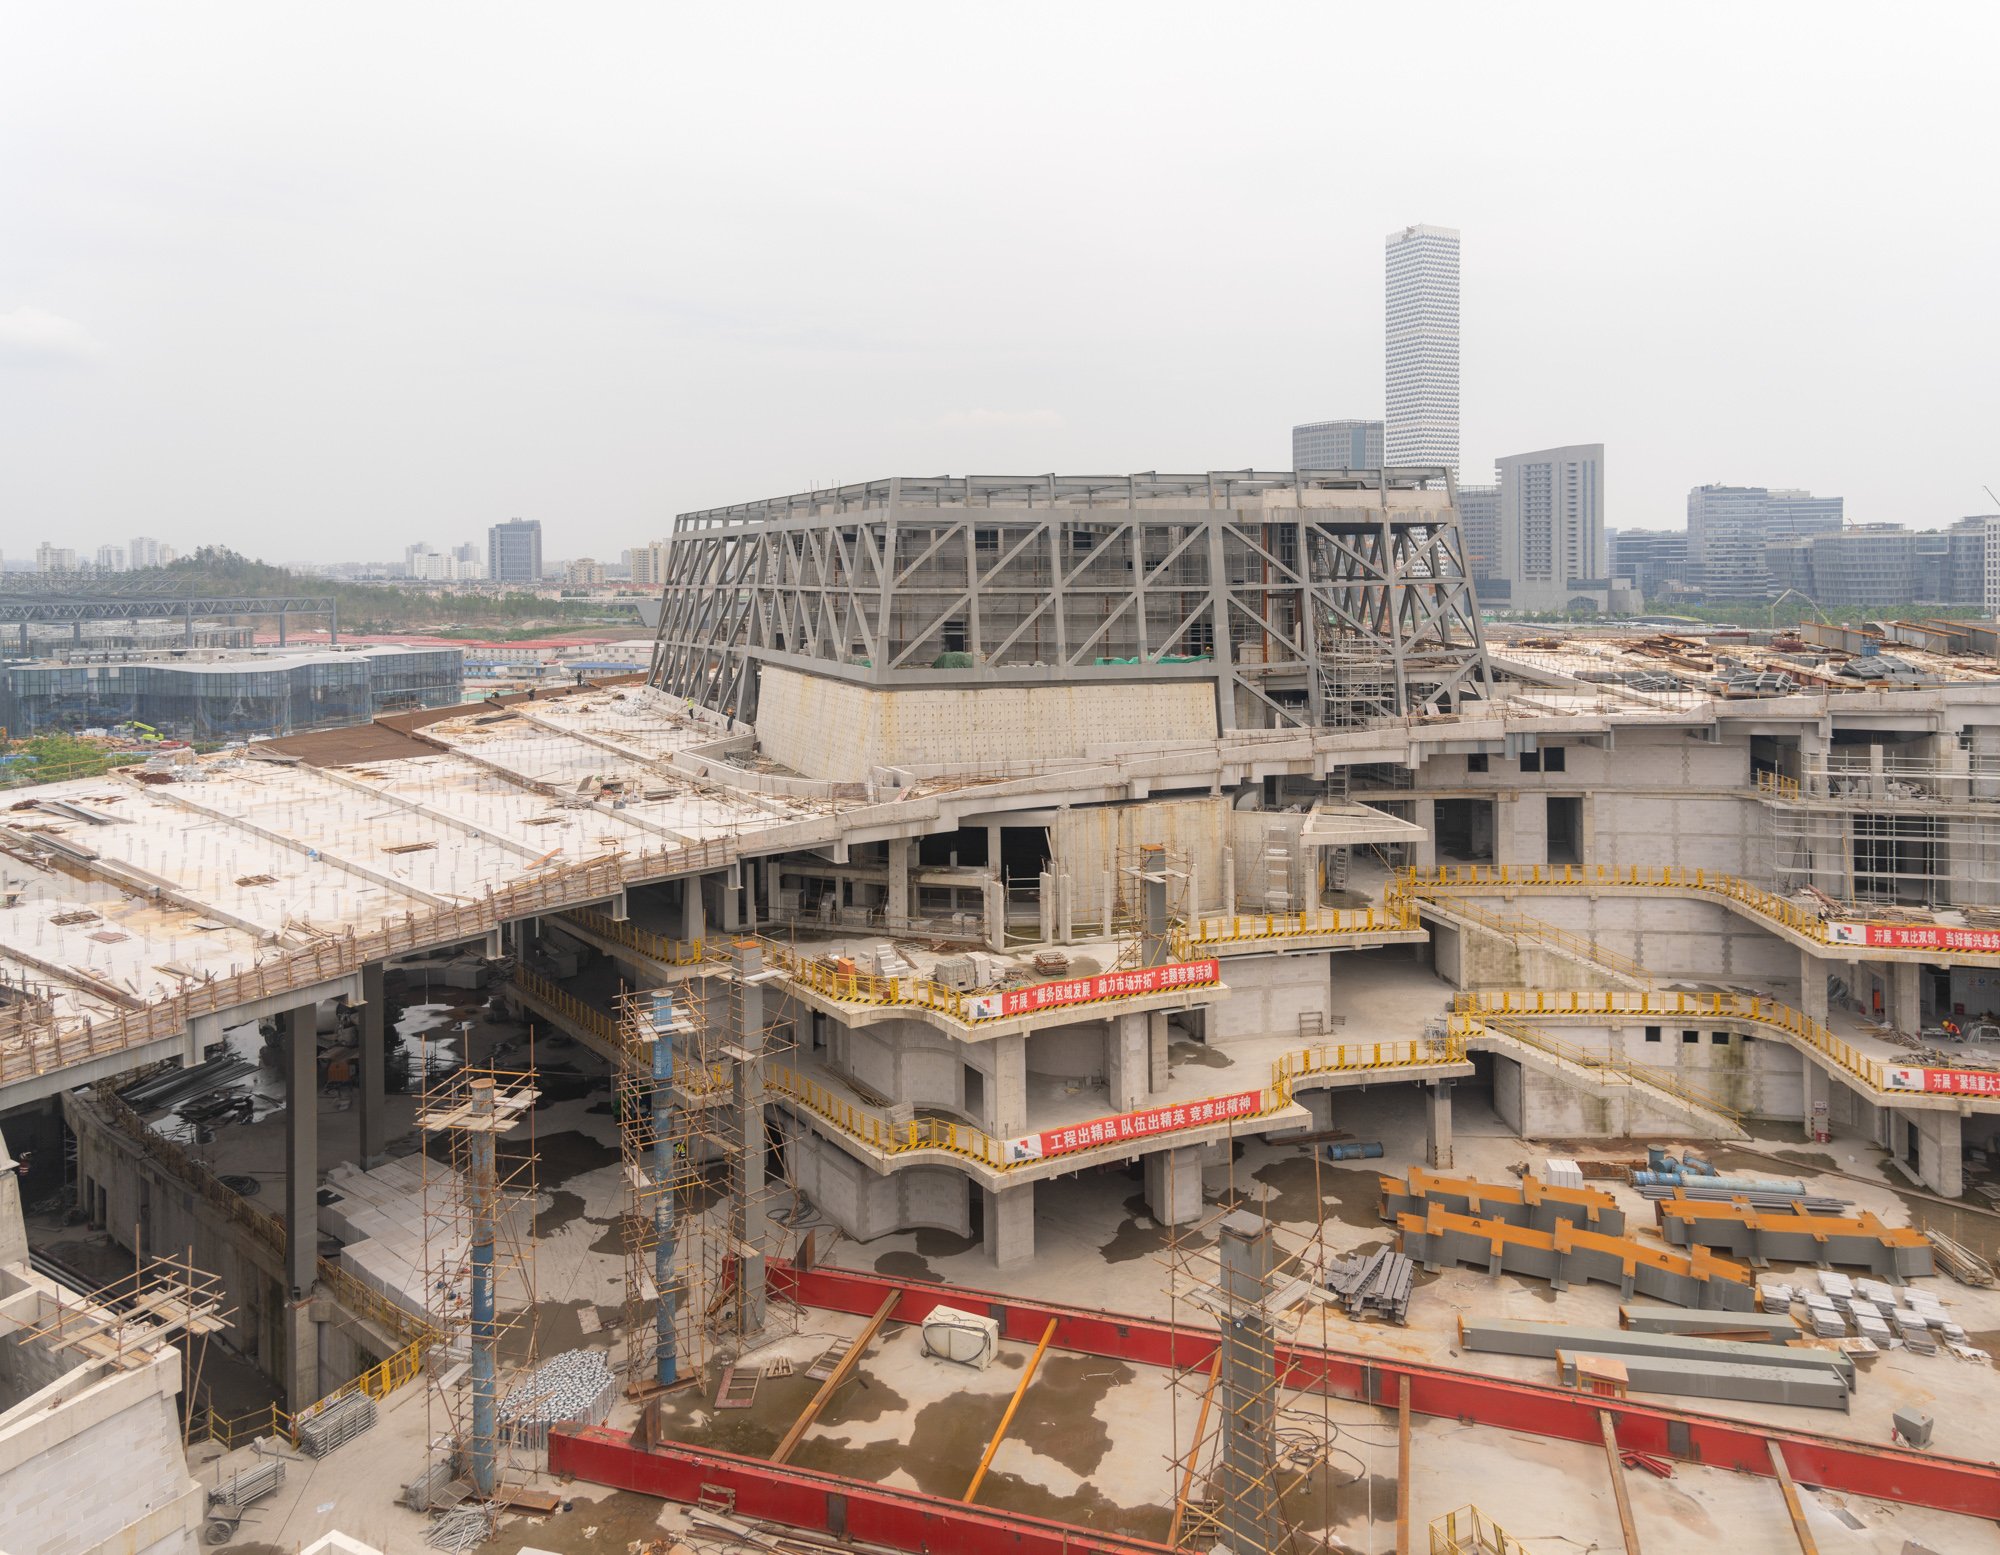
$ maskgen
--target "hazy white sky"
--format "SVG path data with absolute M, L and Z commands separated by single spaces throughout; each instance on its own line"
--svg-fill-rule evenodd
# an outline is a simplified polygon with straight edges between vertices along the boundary
M 1413 220 L 1464 232 L 1463 458 L 1469 475 L 1512 450 L 1603 440 L 1614 527 L 1680 526 L 1688 486 L 1705 481 L 1802 486 L 1847 498 L 1850 519 L 1935 524 L 1996 507 L 1979 488 L 2000 483 L 2000 195 L 1994 169 L 2000 7 L 1839 5 L 797 5 L 10 3 L 0 18 L 0 545 L 221 541 L 273 560 L 391 557 L 410 541 L 458 542 L 513 514 L 543 519 L 549 556 L 604 555 L 665 532 L 673 512 L 826 483 L 902 474 L 1285 467 L 1293 421 L 1382 412 L 1382 238 Z

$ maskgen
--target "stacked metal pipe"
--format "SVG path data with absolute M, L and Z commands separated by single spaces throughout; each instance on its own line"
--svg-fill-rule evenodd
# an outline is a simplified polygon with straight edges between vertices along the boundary
M 515 1445 L 538 1450 L 546 1446 L 549 1427 L 559 1423 L 599 1424 L 608 1416 L 616 1384 L 602 1350 L 573 1350 L 559 1354 L 541 1365 L 501 1400 L 498 1411 L 500 1435 Z

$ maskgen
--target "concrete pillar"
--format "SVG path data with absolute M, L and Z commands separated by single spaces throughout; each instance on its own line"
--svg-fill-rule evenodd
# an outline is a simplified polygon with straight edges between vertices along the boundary
M 1057 893 L 1055 887 L 1055 877 L 1051 872 L 1045 871 L 1039 875 L 1038 890 L 1038 936 L 1041 942 L 1048 943 L 1055 941 L 1057 931 Z
M 1325 1089 L 1294 1092 L 1293 1100 L 1308 1112 L 1310 1120 L 1304 1132 L 1320 1132 L 1330 1130 L 1333 1126 L 1333 1100 L 1332 1091 Z
M 1942 1197 L 1961 1198 L 1965 1190 L 1962 1147 L 1962 1116 L 1956 1112 L 1914 1110 L 1903 1115 L 1917 1135 L 1919 1145 L 1917 1170 L 1920 1180 Z
M 1832 1129 L 1832 1078 L 1824 1068 L 1810 1057 L 1802 1055 L 1802 1124 L 1809 1142 L 1814 1138 L 1816 1128 L 1822 1129 L 1830 1136 Z
M 1920 1033 L 1923 1025 L 1922 1008 L 1922 982 L 1924 967 L 1917 962 L 1897 962 L 1890 965 L 1891 1001 L 1889 1015 L 1896 1030 L 1913 1035 Z
M 1140 1106 L 1150 1093 L 1150 1032 L 1147 1013 L 1137 1012 L 1111 1016 L 1106 1039 L 1106 1071 L 1111 1107 L 1117 1111 L 1128 1111 Z
M 702 877 L 697 874 L 683 878 L 683 904 L 681 938 L 691 943 L 706 940 L 707 932 Z
M 1222 889 L 1220 911 L 1225 916 L 1235 915 L 1237 897 L 1234 849 L 1226 844 L 1221 850 Z
M 316 1007 L 309 1004 L 283 1013 L 279 1018 L 281 1046 L 286 1058 L 287 1100 L 285 1209 L 286 1352 L 284 1373 L 288 1408 L 295 1411 L 319 1399 L 318 1333 L 313 1300 L 317 1279 L 318 1220 L 317 1213 L 319 1112 Z
M 1140 879 L 1137 883 L 1141 917 L 1141 965 L 1147 967 L 1163 965 L 1170 959 L 1168 932 L 1168 886 L 1165 849 L 1160 845 L 1144 845 L 1141 850 Z
M 1169 1016 L 1167 1011 L 1153 1011 L 1147 1015 L 1149 1059 L 1149 1091 L 1158 1092 L 1166 1089 L 1170 1076 L 1170 1040 Z
M 1153 1218 L 1164 1225 L 1183 1225 L 1198 1220 L 1202 1212 L 1202 1187 L 1200 1153 L 1191 1146 L 1152 1152 L 1143 1158 L 1146 1203 Z
M 1276 1460 L 1275 1425 L 1278 1398 L 1274 1327 L 1267 1309 L 1277 1256 L 1268 1223 L 1241 1209 L 1222 1219 L 1220 1240 L 1221 1350 L 1219 1385 L 1220 1443 L 1210 1477 L 1211 1490 L 1219 1497 L 1227 1548 L 1245 1552 L 1278 1548 L 1284 1541 L 1279 1525 L 1278 1483 L 1271 1467 Z
M 385 1100 L 386 1089 L 385 970 L 383 962 L 371 962 L 363 966 L 358 1098 L 360 1158 L 364 1171 L 382 1163 L 385 1155 L 387 1122 Z
M 992 1133 L 1003 1138 L 1025 1134 L 1027 1129 L 1026 1066 L 1026 1037 L 1018 1033 L 996 1037 L 990 1041 L 991 1067 L 989 1078 L 989 1103 L 992 1119 Z
M 889 839 L 887 846 L 887 883 L 886 916 L 892 926 L 907 922 L 911 918 L 910 897 L 910 840 L 905 838 Z
M 984 1224 L 984 1247 L 997 1267 L 1006 1267 L 1030 1261 L 1034 1255 L 1034 1183 L 1027 1182 L 1000 1189 L 985 1189 Z
M 730 988 L 735 1041 L 744 1056 L 735 1063 L 733 1097 L 740 1121 L 739 1195 L 732 1208 L 732 1229 L 739 1259 L 740 1331 L 747 1334 L 762 1330 L 766 1317 L 765 1248 L 769 1225 L 765 1196 L 766 1138 L 764 1051 L 766 1035 L 763 984 L 766 979 L 759 942 L 739 939 L 731 948 L 734 974 Z
M 1066 944 L 1074 942 L 1074 893 L 1072 876 L 1066 872 L 1057 874 L 1059 940 Z
M 998 876 L 988 876 L 981 882 L 988 949 L 996 953 L 1002 953 L 1006 947 L 1006 907 L 1004 887 Z
M 742 901 L 742 890 L 733 877 L 737 876 L 736 868 L 732 866 L 731 870 L 724 874 L 720 882 L 722 927 L 725 934 L 735 935 L 743 929 Z
M 1452 1081 L 1439 1079 L 1429 1086 L 1426 1097 L 1427 1141 L 1426 1161 L 1431 1170 L 1449 1170 L 1453 1164 L 1451 1093 Z
M 1802 991 L 1800 1009 L 1808 1018 L 1823 1023 L 1828 1019 L 1828 972 L 1825 964 L 1812 951 L 1802 949 L 1800 953 Z
M 1410 861 L 1415 868 L 1428 871 L 1436 868 L 1435 816 L 1436 804 L 1435 800 L 1424 799 L 1413 802 L 1413 822 L 1422 829 L 1424 836 L 1412 843 Z

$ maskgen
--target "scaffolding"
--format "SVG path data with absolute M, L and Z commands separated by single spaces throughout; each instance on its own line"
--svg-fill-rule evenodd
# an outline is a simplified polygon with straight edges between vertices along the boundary
M 1780 892 L 1814 891 L 1839 902 L 1982 908 L 2000 906 L 2000 780 L 1988 775 L 1989 759 L 1962 752 L 1946 763 L 1890 753 L 1878 745 L 1811 760 L 1796 779 L 1768 773 L 1760 783 L 1774 880 Z
M 224 1307 L 226 1298 L 219 1278 L 196 1267 L 191 1250 L 182 1258 L 156 1256 L 136 1263 L 133 1273 L 79 1297 L 54 1281 L 52 1308 L 43 1322 L 21 1330 L 19 1343 L 34 1341 L 54 1352 L 74 1352 L 83 1360 L 101 1360 L 120 1370 L 150 1363 L 157 1344 L 182 1334 L 191 1346 L 230 1325 L 233 1309 Z M 191 1355 L 187 1396 L 192 1399 L 199 1385 L 200 1357 L 206 1346 Z
M 516 1459 L 496 1422 L 503 1366 L 510 1375 L 531 1372 L 539 1357 L 535 1304 L 536 1190 L 533 1057 L 526 1071 L 467 1065 L 426 1084 L 419 1101 L 416 1124 L 426 1137 L 422 1154 L 423 1266 L 429 1325 L 442 1337 L 443 1355 L 430 1367 L 429 1467 L 466 1478 L 475 1497 L 491 1498 L 510 1472 L 524 1475 L 540 1468 L 531 1453 Z
M 621 1150 L 627 1181 L 625 1315 L 627 1395 L 641 1401 L 704 1378 L 712 1355 L 735 1356 L 754 1346 L 770 1322 L 765 1263 L 775 1243 L 773 1199 L 788 1194 L 782 1147 L 771 1146 L 764 1064 L 789 1054 L 790 1023 L 772 1018 L 765 987 L 783 974 L 763 965 L 764 944 L 745 938 L 728 944 L 719 963 L 669 988 L 629 994 L 620 1003 L 624 1059 L 617 1081 Z
M 1327 1349 L 1329 1301 L 1324 1283 L 1330 1255 L 1320 1228 L 1305 1238 L 1282 1237 L 1247 1194 L 1238 1194 L 1232 1181 L 1218 1210 L 1199 1221 L 1174 1226 L 1164 1253 L 1170 1326 L 1180 1329 L 1191 1307 L 1222 1336 L 1214 1351 L 1178 1361 L 1171 1375 L 1173 1511 L 1167 1543 L 1179 1549 L 1237 1555 L 1309 1555 L 1346 1548 L 1334 1534 L 1351 1509 L 1337 1504 L 1337 1492 L 1370 1476 L 1367 1463 L 1337 1441 L 1345 1429 L 1332 1418 L 1332 1399 L 1291 1357 L 1300 1343 Z M 1319 1165 L 1314 1161 L 1314 1193 L 1319 1195 Z

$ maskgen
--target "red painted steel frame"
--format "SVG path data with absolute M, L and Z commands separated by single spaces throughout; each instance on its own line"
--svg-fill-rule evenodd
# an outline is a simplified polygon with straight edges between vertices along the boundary
M 2000 1519 L 2000 1466 L 1812 1433 L 1770 1429 L 1725 1417 L 1577 1394 L 1571 1390 L 1348 1351 L 1292 1346 L 1280 1350 L 1286 1385 L 1394 1408 L 1400 1378 L 1409 1377 L 1413 1412 L 1584 1443 L 1601 1442 L 1600 1412 L 1613 1414 L 1620 1448 L 1703 1465 L 1772 1477 L 1769 1442 L 1781 1443 L 1792 1477 L 1802 1484 L 1989 1519 Z M 1033 1345 L 1051 1320 L 1056 1321 L 1055 1349 L 1158 1366 L 1197 1366 L 1210 1361 L 1218 1338 L 1213 1331 L 990 1293 L 830 1268 L 802 1272 L 775 1260 L 768 1271 L 773 1290 L 809 1307 L 871 1315 L 891 1291 L 901 1292 L 892 1320 L 917 1323 L 939 1304 L 985 1313 L 1000 1322 L 1005 1337 Z
M 1174 1555 L 1166 1546 L 1023 1515 L 993 1512 L 959 1502 L 702 1447 L 672 1444 L 648 1450 L 633 1447 L 624 1431 L 560 1427 L 549 1433 L 549 1471 L 684 1503 L 695 1503 L 706 1492 L 726 1492 L 732 1515 L 910 1551 L 958 1555 Z

